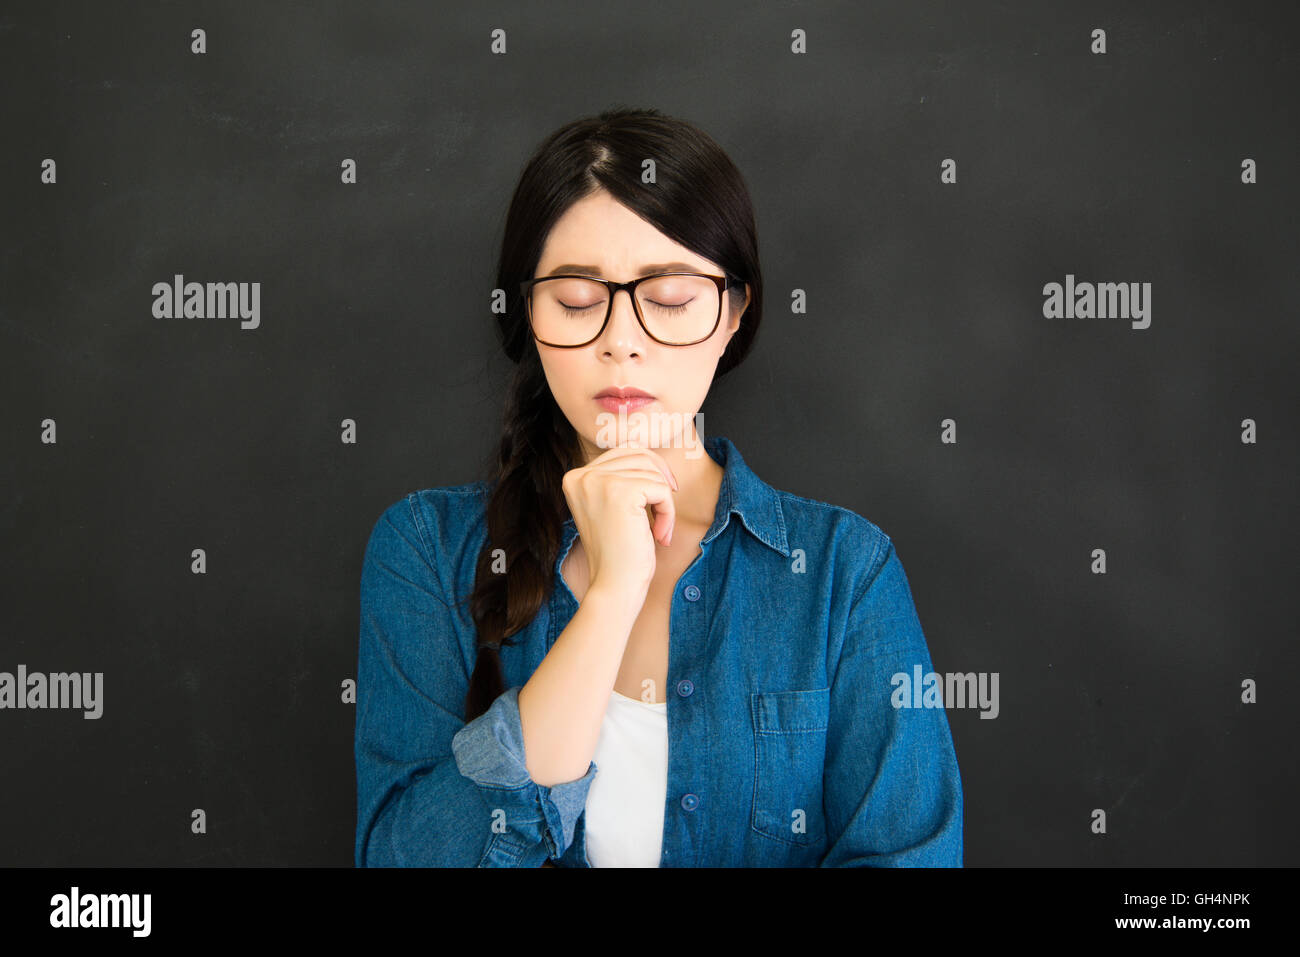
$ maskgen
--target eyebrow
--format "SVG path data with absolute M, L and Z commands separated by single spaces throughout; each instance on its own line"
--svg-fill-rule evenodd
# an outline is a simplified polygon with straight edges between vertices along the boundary
M 702 272 L 701 266 L 678 262 L 669 263 L 646 264 L 637 274 L 638 277 L 661 272 Z M 602 270 L 598 265 L 562 264 L 552 269 L 546 276 L 551 276 L 563 274 L 582 274 L 600 277 L 604 275 Z

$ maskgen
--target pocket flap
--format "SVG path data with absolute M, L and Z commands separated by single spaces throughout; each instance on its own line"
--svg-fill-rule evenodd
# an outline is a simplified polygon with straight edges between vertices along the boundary
M 756 732 L 824 731 L 828 723 L 830 688 L 810 690 L 797 690 L 778 692 L 757 692 L 753 694 L 753 714 Z

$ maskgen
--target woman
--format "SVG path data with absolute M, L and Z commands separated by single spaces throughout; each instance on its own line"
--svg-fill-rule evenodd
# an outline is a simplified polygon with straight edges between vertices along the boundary
M 509 295 L 498 318 L 505 352 L 516 364 L 495 473 L 490 480 L 410 494 L 387 509 L 373 529 L 364 557 L 356 730 L 358 866 L 961 866 L 962 791 L 944 709 L 893 707 L 893 676 L 932 668 L 903 568 L 886 534 L 849 510 L 775 490 L 756 477 L 727 438 L 702 439 L 697 414 L 713 380 L 742 362 L 761 318 L 762 285 L 753 212 L 743 178 L 717 144 L 695 127 L 652 110 L 616 110 L 564 126 L 541 145 L 522 174 L 508 213 L 497 282 Z

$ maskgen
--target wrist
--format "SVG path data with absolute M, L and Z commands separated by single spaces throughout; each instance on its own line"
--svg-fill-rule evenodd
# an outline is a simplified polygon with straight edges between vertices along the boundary
M 590 584 L 581 604 L 591 603 L 600 605 L 612 611 L 625 610 L 635 615 L 643 605 L 648 592 L 649 583 L 639 583 L 631 579 L 612 579 L 593 580 Z

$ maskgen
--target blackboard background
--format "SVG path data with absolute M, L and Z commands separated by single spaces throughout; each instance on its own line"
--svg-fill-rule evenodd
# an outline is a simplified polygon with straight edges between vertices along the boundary
M 966 796 L 966 864 L 1276 865 L 1296 863 L 1296 644 L 1297 46 L 1282 4 L 953 2 L 364 5 L 9 3 L 0 14 L 0 230 L 0 523 L 4 555 L 0 670 L 104 672 L 104 717 L 88 722 L 77 711 L 0 711 L 0 865 L 351 865 L 355 811 L 352 705 L 340 701 L 342 682 L 355 677 L 360 563 L 367 535 L 383 508 L 411 490 L 472 480 L 496 442 L 507 362 L 497 349 L 488 306 L 506 204 L 527 154 L 554 127 L 615 104 L 654 106 L 707 129 L 745 172 L 756 206 L 768 302 L 754 355 L 715 386 L 705 406 L 705 434 L 727 434 L 770 485 L 854 509 L 890 534 L 906 567 L 936 670 L 1000 673 L 1001 715 L 949 711 Z M 262 322 L 153 319 L 151 286 L 177 273 L 197 282 L 261 282 Z M 1076 280 L 1152 283 L 1152 324 L 1042 317 L 1042 286 Z M 190 573 L 191 548 L 207 550 L 207 574 Z M 1108 574 L 1091 574 L 1091 549 L 1106 549 Z M 339 182 L 344 158 L 358 161 L 358 184 Z M 507 55 L 490 54 L 493 29 L 507 30 Z M 1107 810 L 1107 834 L 1090 832 L 1091 809 Z M 807 291 L 808 314 L 790 314 L 793 289 Z M 1240 702 L 1243 679 L 1258 681 L 1259 703 Z M 807 31 L 808 54 L 789 52 L 793 29 Z M 958 183 L 939 182 L 944 158 L 957 160 Z M 40 182 L 43 159 L 57 160 L 57 185 Z M 190 833 L 192 809 L 206 810 L 207 834 Z M 958 443 L 939 442 L 944 418 L 957 421 Z M 207 31 L 207 53 L 189 52 L 194 27 Z M 1258 444 L 1240 442 L 1244 418 L 1258 423 Z M 1258 163 L 1258 184 L 1240 182 L 1245 157 Z M 58 444 L 41 443 L 43 419 L 56 420 Z M 357 421 L 358 444 L 339 442 L 346 418 Z M 1107 53 L 1089 52 L 1096 27 L 1107 30 Z

